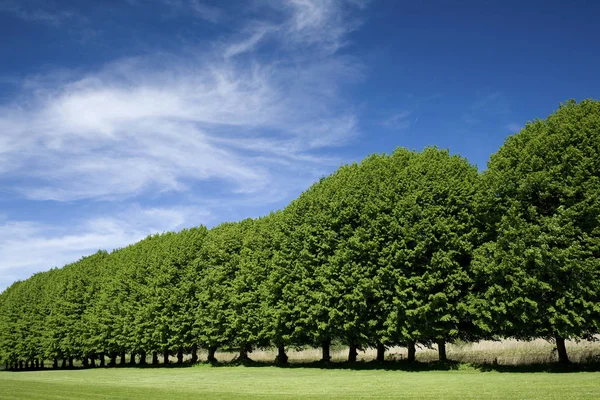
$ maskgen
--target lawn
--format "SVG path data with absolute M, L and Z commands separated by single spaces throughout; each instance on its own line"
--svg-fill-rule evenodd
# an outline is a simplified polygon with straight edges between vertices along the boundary
M 253 399 L 393 399 L 401 398 L 422 399 L 600 399 L 600 372 L 484 372 L 474 369 L 421 371 L 417 372 L 379 369 L 340 369 L 256 367 L 213 367 L 201 365 L 187 368 L 131 368 L 14 372 L 0 372 L 0 399 L 101 399 L 105 398 L 130 399 Z

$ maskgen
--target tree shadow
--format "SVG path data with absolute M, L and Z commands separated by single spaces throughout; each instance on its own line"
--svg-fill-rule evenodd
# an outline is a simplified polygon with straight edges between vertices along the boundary
M 473 370 L 483 372 L 518 373 L 536 373 L 540 372 L 559 373 L 592 372 L 600 372 L 600 362 L 561 364 L 557 363 L 510 365 L 505 365 L 482 363 L 464 363 L 450 360 L 445 362 L 411 362 L 404 360 L 378 362 L 374 361 L 349 363 L 351 362 L 324 362 L 320 361 L 310 362 L 280 364 L 275 362 L 245 360 L 244 362 L 218 362 L 210 364 L 212 367 L 223 368 L 239 366 L 254 367 L 273 367 L 285 369 L 317 369 L 340 370 L 379 370 L 412 372 Z
M 251 359 L 235 360 L 223 362 L 217 361 L 213 362 L 203 361 L 196 363 L 189 362 L 162 364 L 123 364 L 125 365 L 87 367 L 79 366 L 59 368 L 5 370 L 9 372 L 82 370 L 99 369 L 172 369 L 202 367 L 229 368 L 242 366 L 252 368 L 257 368 L 306 369 L 339 370 L 354 370 L 358 371 L 369 370 L 401 371 L 406 372 L 447 371 L 469 371 L 512 373 L 537 373 L 541 372 L 556 373 L 600 372 L 600 362 L 596 361 L 585 363 L 573 363 L 565 364 L 555 363 L 511 365 L 500 365 L 496 363 L 465 363 L 449 360 L 445 362 L 410 362 L 406 360 L 398 360 L 379 362 L 375 361 L 343 362 L 325 362 L 321 361 L 307 362 L 291 362 L 283 364 L 272 361 L 255 361 Z

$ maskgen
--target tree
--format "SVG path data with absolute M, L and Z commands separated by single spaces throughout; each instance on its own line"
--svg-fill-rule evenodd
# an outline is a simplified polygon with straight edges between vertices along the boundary
M 381 227 L 386 231 L 394 228 L 389 225 L 393 222 L 389 212 L 394 204 L 389 195 L 395 188 L 389 186 L 392 173 L 390 155 L 373 155 L 368 157 L 359 164 L 347 167 L 346 179 L 338 179 L 332 194 L 328 198 L 330 207 L 328 216 L 337 235 L 337 240 L 334 253 L 328 260 L 328 268 L 317 269 L 318 274 L 324 274 L 324 280 L 331 283 L 326 287 L 332 289 L 329 297 L 337 298 L 335 309 L 330 314 L 332 325 L 339 327 L 339 336 L 349 347 L 348 361 L 356 362 L 358 349 L 368 347 L 377 347 L 378 361 L 384 361 L 385 347 L 395 343 L 384 324 L 390 309 L 393 281 L 387 273 L 389 264 L 381 262 L 381 252 L 386 244 Z
M 209 361 L 215 361 L 214 353 L 218 347 L 237 348 L 240 352 L 240 359 L 246 359 L 253 343 L 249 343 L 242 337 L 237 337 L 236 326 L 232 324 L 236 317 L 236 311 L 235 284 L 240 265 L 241 253 L 246 232 L 252 224 L 251 218 L 238 223 L 225 223 L 211 229 L 206 237 L 205 244 L 202 248 L 196 261 L 196 274 L 199 278 L 198 285 L 195 330 L 199 335 L 199 342 L 205 347 L 209 349 Z
M 23 290 L 24 281 L 16 281 L 0 295 L 0 305 L 1 309 L 0 316 L 0 355 L 2 359 L 7 365 L 11 365 L 13 369 L 17 369 L 20 364 L 21 368 L 23 361 L 19 352 L 20 343 L 23 339 L 19 332 L 18 326 L 20 319 L 23 315 L 21 309 L 23 300 L 21 294 Z
M 278 306 L 279 317 L 286 328 L 284 336 L 297 345 L 308 344 L 321 346 L 323 350 L 322 360 L 326 362 L 330 360 L 330 346 L 332 341 L 340 336 L 340 326 L 335 324 L 333 318 L 336 313 L 340 294 L 337 290 L 338 284 L 331 279 L 331 268 L 330 259 L 334 254 L 341 237 L 336 228 L 332 215 L 339 199 L 334 193 L 350 175 L 351 169 L 355 167 L 341 167 L 331 176 L 320 180 L 289 205 L 283 212 L 282 230 L 284 233 L 279 253 L 275 257 L 274 273 L 278 280 L 286 282 L 285 286 L 281 288 L 281 300 Z
M 163 256 L 160 264 L 161 278 L 157 284 L 163 287 L 163 308 L 154 312 L 162 316 L 161 323 L 168 327 L 168 347 L 177 349 L 178 363 L 182 362 L 183 353 L 191 353 L 193 362 L 197 362 L 197 350 L 199 343 L 197 336 L 198 332 L 193 329 L 195 318 L 195 313 L 198 303 L 195 295 L 199 289 L 193 276 L 194 268 L 193 263 L 203 247 L 208 231 L 203 225 L 192 229 L 185 229 L 175 234 L 169 235 L 168 240 L 164 242 L 162 252 Z
M 597 300 L 600 289 L 600 125 L 600 102 L 587 100 L 577 103 L 572 100 L 561 105 L 559 109 L 545 120 L 534 120 L 518 133 L 508 138 L 498 152 L 492 156 L 482 180 L 480 200 L 481 215 L 486 227 L 486 242 L 477 250 L 474 265 L 477 296 L 473 301 L 478 311 L 478 325 L 487 332 L 523 339 L 543 338 L 555 340 L 560 363 L 569 362 L 564 339 L 586 339 L 600 331 L 600 305 Z
M 389 243 L 390 257 L 396 269 L 396 291 L 390 325 L 396 324 L 399 337 L 409 345 L 409 358 L 414 358 L 414 343 L 438 344 L 440 361 L 446 360 L 445 343 L 458 339 L 473 338 L 473 328 L 469 320 L 469 306 L 466 300 L 470 283 L 470 264 L 472 251 L 477 239 L 477 231 L 474 224 L 474 198 L 478 176 L 477 169 L 465 159 L 436 148 L 427 148 L 421 153 L 416 153 L 407 158 L 401 152 L 394 154 L 400 164 L 393 176 L 399 182 L 395 186 L 399 193 L 393 212 L 398 221 L 397 237 Z

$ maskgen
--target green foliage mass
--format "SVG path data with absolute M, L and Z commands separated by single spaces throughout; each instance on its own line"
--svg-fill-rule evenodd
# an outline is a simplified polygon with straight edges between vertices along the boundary
M 473 270 L 478 296 L 474 301 L 479 312 L 478 323 L 489 333 L 527 339 L 539 337 L 585 339 L 599 333 L 600 323 L 600 185 L 600 102 L 587 100 L 577 104 L 573 100 L 561 105 L 560 109 L 546 120 L 537 120 L 528 124 L 521 132 L 509 138 L 498 152 L 492 156 L 487 170 L 480 179 L 479 206 L 487 242 L 476 250 Z
M 491 158 L 488 168 L 482 175 L 466 159 L 432 146 L 419 152 L 398 148 L 391 154 L 374 154 L 357 164 L 345 165 L 313 185 L 283 210 L 261 218 L 225 223 L 210 229 L 203 227 L 152 235 L 135 244 L 109 253 L 103 250 L 64 267 L 37 274 L 24 281 L 15 283 L 0 295 L 0 358 L 15 369 L 44 360 L 71 362 L 75 359 L 116 363 L 117 356 L 139 354 L 143 363 L 151 352 L 154 363 L 159 356 L 196 354 L 197 348 L 237 350 L 244 359 L 253 348 L 279 347 L 279 361 L 285 362 L 285 347 L 349 345 L 351 361 L 355 349 L 377 347 L 379 352 L 392 345 L 438 344 L 442 360 L 444 342 L 503 337 L 555 339 L 562 361 L 566 360 L 564 338 L 589 339 L 600 332 L 600 103 L 589 99 L 580 103 L 569 101 L 546 120 L 536 120 L 512 137 Z

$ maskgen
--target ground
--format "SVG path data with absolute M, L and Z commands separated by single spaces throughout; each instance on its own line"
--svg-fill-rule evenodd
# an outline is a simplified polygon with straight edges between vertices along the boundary
M 127 368 L 17 372 L 0 372 L 0 399 L 145 399 L 263 399 L 397 399 L 401 398 L 426 399 L 600 399 L 600 372 L 573 372 L 568 371 L 534 372 L 513 369 L 493 369 L 489 371 L 460 365 L 450 370 L 424 370 L 416 371 L 378 368 L 319 368 L 315 366 L 280 368 L 273 366 L 234 366 L 212 367 L 207 364 L 183 368 Z

